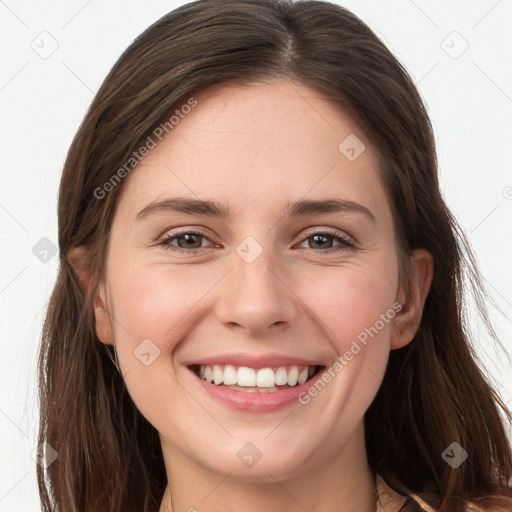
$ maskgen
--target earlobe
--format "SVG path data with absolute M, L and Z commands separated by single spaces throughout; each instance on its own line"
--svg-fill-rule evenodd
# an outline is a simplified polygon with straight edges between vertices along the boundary
M 434 266 L 432 256 L 426 249 L 415 249 L 409 257 L 409 275 L 407 281 L 406 289 L 400 289 L 400 303 L 403 307 L 395 317 L 391 342 L 391 349 L 397 349 L 406 345 L 411 342 L 419 327 L 426 299 L 430 290 L 433 277 Z
M 106 300 L 104 283 L 102 281 L 99 285 L 93 301 L 94 306 L 95 326 L 97 338 L 103 343 L 114 345 L 113 334 Z

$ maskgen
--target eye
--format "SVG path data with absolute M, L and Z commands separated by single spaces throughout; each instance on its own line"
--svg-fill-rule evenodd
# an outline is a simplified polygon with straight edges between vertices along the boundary
M 202 246 L 202 241 L 209 240 L 205 233 L 198 231 L 184 231 L 168 235 L 158 244 L 167 250 L 185 253 L 192 253 L 209 247 Z M 319 247 L 310 247 L 310 249 L 322 252 L 331 252 L 343 250 L 352 250 L 356 248 L 354 242 L 339 232 L 335 231 L 324 230 L 322 231 L 310 233 L 307 237 L 303 238 L 301 244 L 311 240 L 313 245 Z M 332 241 L 329 245 L 328 239 L 335 240 L 339 244 L 334 246 Z M 173 242 L 176 241 L 177 245 Z
M 157 245 L 159 245 L 168 250 L 187 253 L 188 252 L 199 252 L 195 249 L 204 249 L 201 243 L 202 239 L 209 240 L 205 234 L 199 231 L 184 231 L 168 236 Z M 176 246 L 173 242 L 174 240 L 178 242 Z
M 302 244 L 312 239 L 312 244 L 321 247 L 309 247 L 314 250 L 322 250 L 319 252 L 330 252 L 344 250 L 352 250 L 356 248 L 355 244 L 347 237 L 336 231 L 332 231 L 326 230 L 327 231 L 316 232 L 308 234 L 301 243 Z M 329 244 L 328 239 L 332 239 L 340 244 L 337 246 L 332 246 L 332 241 L 330 247 Z

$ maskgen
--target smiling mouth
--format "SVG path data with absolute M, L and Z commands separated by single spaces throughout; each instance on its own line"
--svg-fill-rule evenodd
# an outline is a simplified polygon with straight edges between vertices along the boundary
M 236 391 L 254 393 L 270 393 L 292 388 L 299 386 L 307 382 L 320 372 L 324 370 L 325 366 L 312 366 L 296 365 L 273 367 L 260 368 L 256 369 L 242 366 L 226 365 L 191 365 L 187 367 L 199 378 L 215 386 L 228 388 Z

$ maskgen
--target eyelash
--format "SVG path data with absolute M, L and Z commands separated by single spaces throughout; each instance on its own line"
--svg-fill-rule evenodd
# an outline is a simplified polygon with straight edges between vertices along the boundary
M 313 236 L 321 235 L 334 238 L 336 241 L 341 242 L 339 246 L 332 247 L 325 250 L 319 249 L 309 249 L 311 250 L 326 253 L 336 252 L 342 250 L 352 250 L 356 249 L 355 243 L 340 235 L 335 231 L 325 230 L 311 233 L 302 239 L 300 243 L 303 243 Z M 191 235 L 199 236 L 209 240 L 208 236 L 204 233 L 200 231 L 183 231 L 169 235 L 157 245 L 164 247 L 165 250 L 169 250 L 174 252 L 187 253 L 199 252 L 203 249 L 207 249 L 210 247 L 203 247 L 192 249 L 188 249 L 180 248 L 171 244 L 171 241 L 186 234 Z

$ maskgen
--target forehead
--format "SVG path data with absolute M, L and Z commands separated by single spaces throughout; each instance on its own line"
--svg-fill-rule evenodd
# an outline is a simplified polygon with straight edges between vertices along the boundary
M 125 183 L 120 208 L 126 211 L 139 211 L 150 201 L 170 195 L 194 195 L 203 199 L 215 198 L 229 205 L 235 212 L 244 210 L 255 212 L 278 201 L 282 203 L 306 196 L 312 199 L 341 194 L 345 199 L 370 202 L 384 198 L 384 192 L 379 177 L 377 153 L 360 127 L 337 105 L 330 101 L 319 91 L 300 83 L 277 79 L 266 83 L 233 84 L 214 87 L 194 95 L 195 107 L 177 112 L 171 129 L 131 173 Z

